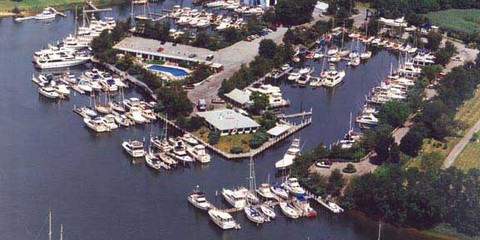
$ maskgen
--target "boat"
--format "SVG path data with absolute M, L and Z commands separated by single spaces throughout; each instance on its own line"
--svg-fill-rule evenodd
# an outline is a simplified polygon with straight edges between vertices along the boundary
M 83 64 L 87 62 L 91 59 L 90 55 L 79 54 L 75 53 L 76 54 L 72 54 L 65 52 L 54 52 L 56 53 L 40 55 L 34 62 L 35 67 L 41 69 L 45 69 L 64 68 L 71 67 Z
M 193 160 L 189 155 L 188 157 L 185 146 L 182 140 L 178 139 L 178 140 L 172 140 L 173 148 L 171 151 L 167 152 L 167 156 L 168 155 L 179 161 L 181 161 L 185 163 L 189 163 L 194 161 Z M 170 138 L 169 141 L 171 140 Z
M 238 225 L 230 214 L 224 211 L 219 210 L 215 209 L 211 209 L 207 211 L 209 215 L 215 224 L 224 230 L 236 228 L 238 228 Z
M 316 217 L 317 215 L 317 211 L 312 208 L 307 200 L 302 196 L 300 197 L 298 197 L 292 201 L 293 206 L 295 207 L 300 214 L 300 215 L 308 217 Z
M 126 127 L 133 126 L 135 124 L 132 120 L 128 118 L 124 115 L 122 114 L 114 114 L 115 117 L 114 118 L 115 121 L 118 125 Z
M 131 156 L 135 158 L 139 158 L 144 156 L 145 154 L 144 145 L 142 142 L 135 140 L 127 140 L 129 141 L 124 141 L 122 142 L 122 146 L 127 153 Z
M 192 147 L 187 147 L 187 151 L 190 155 L 193 158 L 201 163 L 209 163 L 211 160 L 211 156 L 207 153 L 204 145 L 199 144 Z
M 260 204 L 260 209 L 267 217 L 271 219 L 275 219 L 276 217 L 276 215 L 274 209 L 264 204 L 262 204 L 261 206 Z
M 271 191 L 270 186 L 268 183 L 262 183 L 259 188 L 256 190 L 259 195 L 265 198 L 270 199 L 274 199 L 276 197 L 274 193 Z
M 362 124 L 373 125 L 377 125 L 378 123 L 378 118 L 377 118 L 371 113 L 365 113 L 367 114 L 363 114 L 357 117 L 356 122 Z
M 188 144 L 192 146 L 195 146 L 199 144 L 198 140 L 191 135 L 192 134 L 186 133 L 182 136 L 182 140 Z
M 239 187 L 241 188 L 233 189 L 227 189 L 223 188 L 222 191 L 222 195 L 229 204 L 235 208 L 240 209 L 244 208 L 247 204 L 247 195 L 248 189 L 247 189 L 243 187 Z
M 141 114 L 142 116 L 150 121 L 156 120 L 156 115 L 152 109 L 145 109 L 141 111 Z
M 99 113 L 108 114 L 112 112 L 112 110 L 110 106 L 111 105 L 106 104 L 102 104 L 98 103 L 99 104 L 95 104 L 95 110 L 99 112 Z
M 55 84 L 53 87 L 55 91 L 59 94 L 64 96 L 68 96 L 70 94 L 70 90 L 68 88 L 65 84 Z
M 298 69 L 295 69 L 293 70 L 292 71 L 287 78 L 287 80 L 291 81 L 295 81 L 302 75 L 300 74 Z
M 126 112 L 125 108 L 121 105 L 121 103 L 115 101 L 111 101 L 108 103 L 111 109 L 118 113 L 122 113 Z
M 298 213 L 292 205 L 286 202 L 280 202 L 280 205 L 279 203 L 282 212 L 288 217 L 294 219 L 299 218 L 299 214 Z
M 341 61 L 341 58 L 337 56 L 331 56 L 328 61 L 332 63 L 337 63 Z
M 210 202 L 207 201 L 204 193 L 200 191 L 199 190 L 199 186 L 197 185 L 195 189 L 188 195 L 187 200 L 194 206 L 199 209 L 204 210 L 208 210 L 214 207 L 213 206 Z
M 345 76 L 345 71 L 337 71 L 334 64 L 330 64 L 329 70 L 328 70 L 324 73 L 324 77 L 322 81 L 322 85 L 328 87 L 333 87 L 337 85 L 342 82 L 342 81 Z
M 82 90 L 81 91 L 89 93 L 93 91 L 93 89 L 90 85 L 88 81 L 82 80 L 80 80 L 77 85 L 78 89 Z
M 55 18 L 56 14 L 56 13 L 53 12 L 50 7 L 46 7 L 41 13 L 35 15 L 34 18 L 34 19 L 39 20 L 47 20 Z
M 136 123 L 139 124 L 147 123 L 149 121 L 142 115 L 141 111 L 142 112 L 140 108 L 135 107 L 131 107 L 129 112 L 128 112 L 124 115 Z
M 310 66 L 305 66 L 307 67 L 302 68 L 297 72 L 302 75 L 311 73 L 311 72 L 315 69 Z
M 306 74 L 302 74 L 296 81 L 296 82 L 300 87 L 304 87 L 307 86 L 308 83 L 311 77 L 309 76 L 311 75 Z
M 360 57 L 363 61 L 364 60 L 371 58 L 372 54 L 372 53 L 371 51 L 367 51 L 365 52 L 360 55 Z
M 290 65 L 289 64 L 285 64 L 283 65 L 282 65 L 281 69 L 282 71 L 286 71 L 286 70 L 290 69 Z
M 115 121 L 115 116 L 111 114 L 108 114 L 101 118 L 101 119 L 104 125 L 108 127 L 111 130 L 119 128 Z
M 300 139 L 297 138 L 293 140 L 291 145 L 287 151 L 284 155 L 282 159 L 276 162 L 275 165 L 276 169 L 281 170 L 282 170 L 286 169 L 292 165 L 295 158 L 300 155 Z
M 257 224 L 261 224 L 265 222 L 265 219 L 259 211 L 254 208 L 250 205 L 244 208 L 244 211 L 248 219 L 253 222 Z
M 281 185 L 286 189 L 286 190 L 295 195 L 300 195 L 305 194 L 305 190 L 300 186 L 297 178 L 289 178 L 286 182 Z
M 334 213 L 340 213 L 344 212 L 344 209 L 340 207 L 340 206 L 335 203 L 328 200 L 329 199 L 324 199 L 321 197 L 316 197 L 315 200 L 323 206 L 327 208 L 329 210 Z
M 354 57 L 349 60 L 347 64 L 347 65 L 352 66 L 359 66 L 361 62 L 361 58 L 357 56 L 358 57 Z
M 278 196 L 282 198 L 283 199 L 288 199 L 289 196 L 287 191 L 279 184 L 275 184 L 270 187 L 270 188 L 273 193 Z
M 89 118 L 91 117 L 85 117 L 84 120 L 85 125 L 96 132 L 100 133 L 103 132 L 107 132 L 111 130 L 105 125 L 100 117 L 95 117 Z
M 155 155 L 152 150 L 151 147 L 149 147 L 147 152 L 145 155 L 145 160 L 148 166 L 156 170 L 160 170 L 162 166 L 163 162 L 156 156 Z
M 60 98 L 62 96 L 57 92 L 56 92 L 54 88 L 49 86 L 45 86 L 47 87 L 40 87 L 38 88 L 38 92 L 43 96 L 47 98 L 54 99 Z
M 131 99 L 127 99 L 123 100 L 123 104 L 128 111 L 131 108 L 135 107 L 139 107 L 141 106 L 141 102 L 140 99 L 136 98 L 129 98 Z

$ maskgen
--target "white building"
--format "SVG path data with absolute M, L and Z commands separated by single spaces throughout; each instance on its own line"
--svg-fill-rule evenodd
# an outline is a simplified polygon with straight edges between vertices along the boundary
M 218 110 L 202 112 L 198 112 L 197 115 L 204 118 L 208 127 L 213 130 L 221 133 L 219 134 L 223 136 L 228 135 L 235 134 L 254 133 L 260 128 L 259 124 L 250 118 L 230 109 L 225 109 L 221 110 Z

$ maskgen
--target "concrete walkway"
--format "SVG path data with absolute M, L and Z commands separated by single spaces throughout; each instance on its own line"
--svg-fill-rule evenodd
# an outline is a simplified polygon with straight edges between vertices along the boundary
M 455 146 L 444 161 L 443 166 L 442 164 L 442 169 L 445 169 L 451 167 L 455 160 L 458 156 L 463 150 L 469 142 L 472 137 L 473 134 L 479 130 L 480 130 L 480 119 L 465 135 Z

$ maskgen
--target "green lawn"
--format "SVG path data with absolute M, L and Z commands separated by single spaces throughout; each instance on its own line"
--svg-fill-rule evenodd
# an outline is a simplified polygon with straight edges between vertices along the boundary
M 427 14 L 427 18 L 435 25 L 439 26 L 445 29 L 460 32 L 464 32 L 470 34 L 474 33 L 476 31 L 480 31 L 480 9 L 450 9 L 448 10 L 435 12 L 431 12 Z
M 221 136 L 219 142 L 213 146 L 225 152 L 230 152 L 230 149 L 234 146 L 240 146 L 243 148 L 243 152 L 247 152 L 251 150 L 248 144 L 253 135 L 254 134 L 240 134 L 236 135 L 233 135 Z M 209 129 L 207 127 L 203 126 L 198 130 L 192 133 L 196 136 L 207 142 L 208 142 Z
M 22 11 L 37 11 L 47 6 L 58 7 L 59 9 L 71 7 L 76 4 L 80 8 L 85 5 L 85 0 L 24 0 L 17 3 L 13 1 L 8 0 L 0 0 L 0 12 L 7 12 L 12 10 L 16 5 Z M 104 5 L 119 3 L 125 2 L 125 0 L 93 0 L 94 3 L 99 6 Z
M 463 151 L 457 158 L 454 163 L 454 166 L 465 171 L 467 171 L 472 168 L 480 168 L 480 141 L 476 140 L 478 141 L 472 142 L 471 142 L 467 145 Z

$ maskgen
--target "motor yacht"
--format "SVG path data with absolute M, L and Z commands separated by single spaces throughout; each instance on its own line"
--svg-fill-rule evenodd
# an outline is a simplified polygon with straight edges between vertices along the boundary
M 281 185 L 286 189 L 286 190 L 295 195 L 298 195 L 305 194 L 305 190 L 300 186 L 297 178 L 289 178 L 286 182 Z
M 147 120 L 142 114 L 142 110 L 140 108 L 134 107 L 129 109 L 131 110 L 124 115 L 133 121 L 137 124 L 143 124 L 148 122 L 148 118 Z
M 302 75 L 300 74 L 298 69 L 294 69 L 289 75 L 287 79 L 290 81 L 295 81 Z
M 329 199 L 323 199 L 322 197 L 318 197 L 314 199 L 323 206 L 330 210 L 331 212 L 336 213 L 340 213 L 344 212 L 344 209 L 340 207 L 340 206 L 335 203 L 328 200 Z
M 179 139 L 178 140 L 174 140 L 172 144 L 173 144 L 173 149 L 169 152 L 167 154 L 177 160 L 182 162 L 187 163 L 193 162 L 193 159 L 189 156 L 187 154 L 185 146 L 183 141 Z
M 46 20 L 55 18 L 56 14 L 56 13 L 53 12 L 50 7 L 46 7 L 41 13 L 35 15 L 34 18 L 34 19 L 39 20 Z
M 257 224 L 261 224 L 265 222 L 265 219 L 259 211 L 251 206 L 251 205 L 244 207 L 244 211 L 248 219 L 253 222 Z
M 303 87 L 307 86 L 308 83 L 311 77 L 310 75 L 306 74 L 302 74 L 296 81 L 296 83 L 301 87 Z
M 282 212 L 288 217 L 294 219 L 299 218 L 299 214 L 295 208 L 289 203 L 285 202 L 280 202 L 280 207 Z
M 119 128 L 115 121 L 115 116 L 111 114 L 108 114 L 101 118 L 104 125 L 108 127 L 111 130 Z
M 273 193 L 278 196 L 282 198 L 283 199 L 288 199 L 289 196 L 287 191 L 286 191 L 284 187 L 283 187 L 279 184 L 275 184 L 270 187 L 270 188 Z
M 187 151 L 190 155 L 193 158 L 201 163 L 209 163 L 211 159 L 211 156 L 207 153 L 204 145 L 199 144 L 192 147 L 187 147 Z
M 91 117 L 85 117 L 84 120 L 85 125 L 89 128 L 98 133 L 107 132 L 111 130 L 105 125 L 100 117 L 95 117 L 89 118 Z
M 43 96 L 47 98 L 54 99 L 60 98 L 62 96 L 57 92 L 56 92 L 54 88 L 49 86 L 45 86 L 47 87 L 40 87 L 38 88 L 38 92 Z
M 260 207 L 260 209 L 263 213 L 264 214 L 269 218 L 271 219 L 275 219 L 276 218 L 276 214 L 273 208 L 270 207 L 265 204 L 261 204 Z
M 281 170 L 282 170 L 286 169 L 292 165 L 295 158 L 300 155 L 300 140 L 298 139 L 294 139 L 291 145 L 287 151 L 284 155 L 282 159 L 276 162 L 275 165 L 276 169 Z
M 151 148 L 150 147 L 145 155 L 145 160 L 148 166 L 156 170 L 160 170 L 162 166 L 163 162 L 156 156 L 155 155 Z
M 276 197 L 274 193 L 271 191 L 270 186 L 268 183 L 262 183 L 258 189 L 256 190 L 259 195 L 267 199 L 274 199 Z
M 119 102 L 113 101 L 111 101 L 108 103 L 111 109 L 118 113 L 125 113 L 126 110 L 125 109 Z
M 182 136 L 182 140 L 186 143 L 192 146 L 195 146 L 199 144 L 198 140 L 191 135 L 192 134 L 186 133 Z
M 233 189 L 225 189 L 225 187 L 222 191 L 222 194 L 225 199 L 229 204 L 235 208 L 240 209 L 244 208 L 247 204 L 247 197 L 248 189 L 247 189 L 243 187 L 239 187 L 241 188 Z
M 215 224 L 224 230 L 230 229 L 237 228 L 237 224 L 231 215 L 227 212 L 215 209 L 211 209 L 207 211 L 209 215 Z
M 200 191 L 198 185 L 188 196 L 187 200 L 194 206 L 202 210 L 208 210 L 214 207 L 213 206 L 210 202 L 207 201 L 204 193 Z
M 135 140 L 127 140 L 129 141 L 124 141 L 122 142 L 122 146 L 127 153 L 131 156 L 135 158 L 140 158 L 144 156 L 145 154 L 144 146 L 143 142 L 142 142 Z
M 378 119 L 371 113 L 366 113 L 368 114 L 363 114 L 357 117 L 356 122 L 362 124 L 373 125 L 377 125 L 378 123 Z
M 322 81 L 322 85 L 328 87 L 333 87 L 337 85 L 342 82 L 342 81 L 345 76 L 345 71 L 337 71 L 334 64 L 330 64 L 329 68 L 330 69 L 325 72 L 324 77 Z

